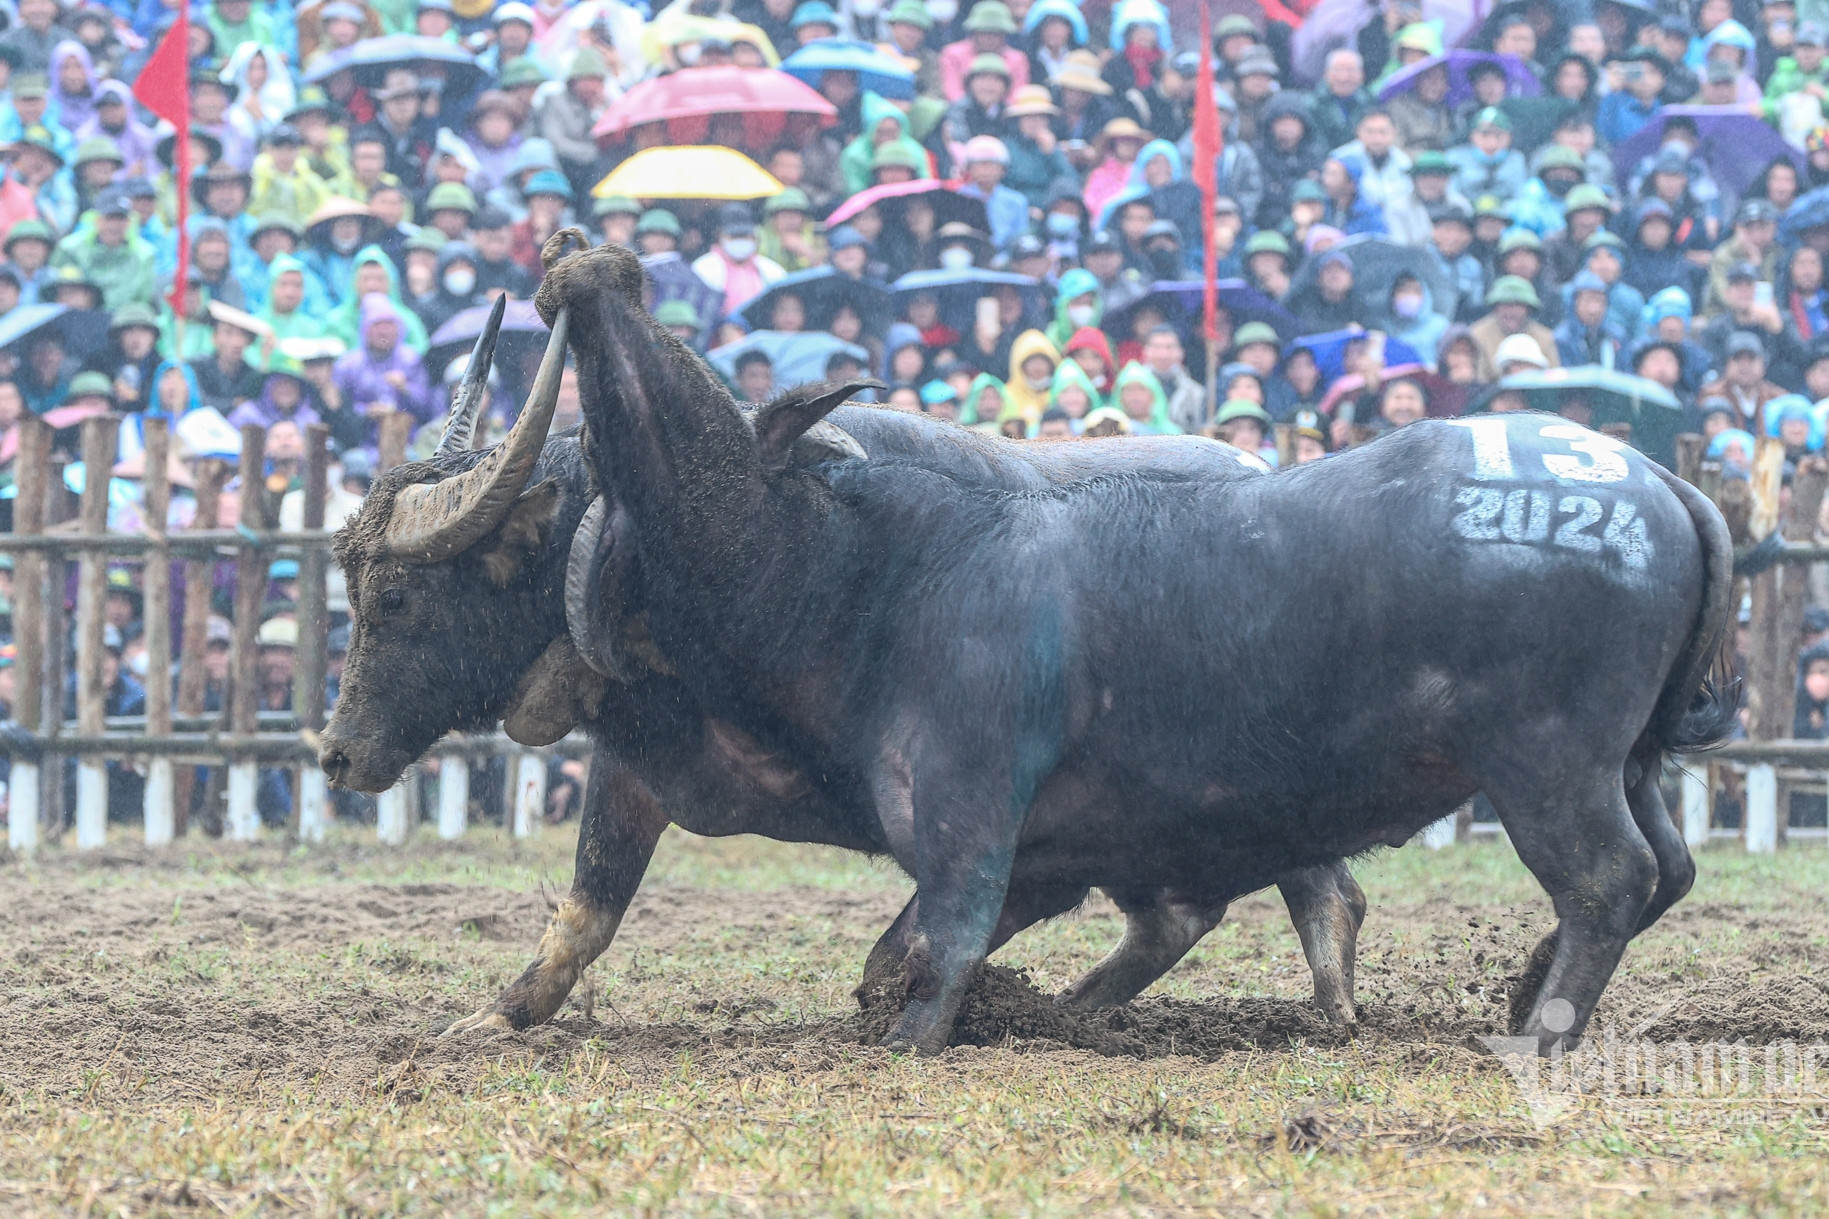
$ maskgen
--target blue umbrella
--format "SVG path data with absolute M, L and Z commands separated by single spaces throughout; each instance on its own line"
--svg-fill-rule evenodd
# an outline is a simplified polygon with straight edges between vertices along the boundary
M 18 306 L 0 317 L 0 348 L 10 347 L 31 335 L 70 311 L 70 307 L 62 304 L 41 303 Z
M 898 278 L 891 286 L 896 308 L 899 314 L 905 315 L 908 304 L 917 293 L 930 292 L 938 297 L 942 322 L 963 334 L 970 329 L 975 302 L 998 286 L 1014 286 L 1022 293 L 1025 318 L 1032 320 L 1046 316 L 1047 300 L 1040 282 L 1029 276 L 974 267 L 962 271 L 944 270 L 912 271 Z
M 1799 196 L 1787 209 L 1780 220 L 1779 235 L 1782 241 L 1789 245 L 1799 244 L 1805 231 L 1810 229 L 1829 226 L 1829 186 L 1817 188 Z
M 1331 382 L 1345 374 L 1345 352 L 1349 343 L 1367 337 L 1367 331 L 1360 329 L 1345 329 L 1299 337 L 1284 350 L 1285 358 L 1297 349 L 1306 348 L 1311 352 L 1324 382 Z M 1386 335 L 1384 351 L 1384 365 L 1388 368 L 1406 364 L 1424 364 L 1421 355 L 1410 345 L 1396 338 Z
M 1696 153 L 1708 167 L 1732 205 L 1774 160 L 1785 158 L 1803 175 L 1807 167 L 1802 151 L 1787 143 L 1774 127 L 1741 106 L 1664 106 L 1635 134 L 1619 143 L 1613 150 L 1613 162 L 1620 172 L 1622 181 L 1660 148 L 1668 121 L 1685 117 L 1695 123 L 1701 143 Z
M 740 306 L 730 315 L 753 331 L 769 325 L 775 302 L 785 293 L 799 296 L 807 308 L 807 329 L 828 330 L 834 315 L 841 306 L 848 304 L 859 316 L 867 333 L 881 335 L 892 320 L 892 303 L 888 290 L 877 284 L 846 276 L 829 267 L 817 267 L 785 276 Z
M 824 379 L 828 362 L 835 354 L 849 354 L 868 370 L 869 354 L 863 347 L 843 341 L 830 334 L 816 331 L 786 332 L 765 330 L 753 333 L 709 352 L 706 358 L 724 376 L 734 381 L 738 358 L 751 351 L 760 351 L 768 357 L 773 367 L 774 385 L 778 391 L 798 385 Z
M 651 311 L 668 301 L 681 300 L 690 305 L 701 320 L 700 340 L 697 345 L 702 349 L 711 336 L 712 329 L 721 318 L 723 294 L 706 284 L 691 268 L 690 264 L 678 253 L 672 251 L 654 255 L 642 256 L 640 260 L 652 289 L 648 306 Z
M 389 68 L 412 68 L 415 64 L 435 63 L 444 69 L 446 96 L 467 97 L 485 78 L 486 74 L 476 63 L 473 55 L 454 44 L 438 39 L 418 35 L 398 34 L 362 40 L 345 49 L 323 55 L 300 79 L 305 83 L 318 83 L 345 69 L 353 69 L 359 82 L 366 84 L 380 84 Z
M 878 50 L 874 45 L 862 41 L 829 38 L 816 40 L 799 49 L 782 61 L 780 68 L 813 88 L 818 89 L 826 71 L 850 71 L 858 74 L 860 88 L 891 99 L 913 99 L 915 95 L 914 74 L 897 60 Z
M 1130 333 L 1129 320 L 1143 306 L 1153 306 L 1162 310 L 1172 325 L 1187 332 L 1196 324 L 1204 307 L 1204 282 L 1199 280 L 1160 280 L 1153 283 L 1148 295 L 1106 316 L 1103 324 L 1110 334 Z M 1235 327 L 1243 322 L 1260 321 L 1272 326 L 1285 343 L 1299 334 L 1301 326 L 1295 317 L 1270 297 L 1238 278 L 1216 280 L 1218 304 L 1232 317 Z

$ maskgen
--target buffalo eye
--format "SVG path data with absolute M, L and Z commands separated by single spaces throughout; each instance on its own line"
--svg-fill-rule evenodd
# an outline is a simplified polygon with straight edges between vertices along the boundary
M 402 612 L 405 608 L 405 596 L 399 589 L 389 588 L 383 590 L 378 597 L 377 606 L 379 614 L 384 617 L 392 617 Z

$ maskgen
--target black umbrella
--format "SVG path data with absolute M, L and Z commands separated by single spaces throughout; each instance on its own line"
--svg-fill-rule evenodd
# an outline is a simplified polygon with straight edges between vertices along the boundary
M 819 267 L 784 277 L 734 311 L 732 317 L 741 320 L 751 331 L 771 328 L 773 308 L 782 295 L 791 294 L 800 298 L 807 310 L 806 329 L 828 330 L 839 307 L 847 305 L 861 318 L 865 333 L 882 336 L 893 319 L 893 307 L 890 292 L 882 286 L 846 276 L 828 267 Z
M 1432 311 L 1452 319 L 1458 304 L 1458 291 L 1435 259 L 1422 249 L 1400 245 L 1382 237 L 1352 237 L 1331 248 L 1351 260 L 1354 274 L 1354 297 L 1360 322 L 1368 328 L 1387 329 L 1395 322 L 1389 311 L 1390 290 L 1399 276 L 1406 273 L 1415 277 L 1430 293 Z M 1313 284 L 1318 275 L 1320 258 L 1309 258 L 1292 282 L 1289 296 L 1294 297 Z
M 1612 427 L 1629 427 L 1628 439 L 1632 446 L 1666 466 L 1674 465 L 1675 438 L 1682 429 L 1684 415 L 1680 402 L 1668 389 L 1649 379 L 1595 364 L 1514 374 L 1500 381 L 1494 392 L 1513 391 L 1522 393 L 1531 408 L 1559 413 L 1575 402 L 1585 403 L 1589 417 L 1580 421 L 1597 430 Z M 1470 413 L 1488 412 L 1492 395 L 1470 409 Z

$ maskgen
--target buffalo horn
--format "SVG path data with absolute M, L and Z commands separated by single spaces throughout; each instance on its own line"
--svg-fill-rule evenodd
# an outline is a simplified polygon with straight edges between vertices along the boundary
M 599 553 L 610 518 L 606 500 L 600 495 L 592 502 L 580 522 L 570 547 L 564 589 L 564 603 L 568 632 L 579 655 L 592 670 L 607 677 L 621 678 L 607 648 L 601 648 L 601 614 L 597 613 Z
M 543 448 L 557 404 L 566 350 L 568 311 L 562 308 L 555 318 L 546 351 L 525 406 L 506 439 L 469 471 L 434 483 L 407 485 L 396 496 L 385 537 L 388 553 L 413 562 L 437 562 L 463 552 L 495 528 L 503 520 L 528 481 Z
M 504 315 L 507 297 L 505 293 L 497 297 L 485 327 L 473 347 L 463 380 L 453 400 L 447 424 L 435 455 L 441 457 L 462 453 L 470 449 L 477 419 L 485 393 L 496 341 Z

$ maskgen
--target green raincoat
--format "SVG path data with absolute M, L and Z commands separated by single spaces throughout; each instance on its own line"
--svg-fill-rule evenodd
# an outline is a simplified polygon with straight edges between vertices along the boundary
M 1167 396 L 1157 376 L 1146 367 L 1133 361 L 1120 371 L 1115 381 L 1111 404 L 1126 413 L 1132 435 L 1179 435 L 1183 432 L 1169 417 Z M 1137 419 L 1123 404 L 1123 392 L 1126 386 L 1140 384 L 1146 387 L 1152 395 L 1153 403 L 1150 416 L 1147 421 Z
M 896 141 L 904 144 L 924 168 L 917 172 L 917 178 L 926 179 L 932 176 L 926 167 L 928 163 L 927 151 L 911 136 L 909 116 L 881 96 L 871 92 L 864 92 L 861 103 L 862 132 L 841 151 L 840 165 L 849 195 L 859 193 L 873 184 L 872 164 L 877 146 L 873 137 L 875 130 L 884 119 L 891 119 L 898 124 L 901 133 Z
M 1004 381 L 988 373 L 980 373 L 973 381 L 969 387 L 959 420 L 961 424 L 994 434 L 999 432 L 998 421 L 1009 405 Z M 988 417 L 979 411 L 981 393 L 987 389 L 993 390 L 997 393 L 998 409 Z
M 288 314 L 277 314 L 272 305 L 273 287 L 280 275 L 288 271 L 297 271 L 309 282 L 309 272 L 301 261 L 289 254 L 278 254 L 268 266 L 267 305 L 256 315 L 275 329 L 276 339 L 324 337 L 325 327 L 321 321 L 305 314 L 303 298 L 299 308 Z
M 1076 387 L 1084 391 L 1088 399 L 1086 409 L 1076 416 L 1070 411 L 1066 412 L 1074 418 L 1074 429 L 1077 434 L 1084 418 L 1107 403 L 1076 360 L 1062 359 L 1056 368 L 1047 404 L 1050 409 L 1058 408 L 1066 411 L 1059 401 L 1062 391 L 1069 386 Z
M 1082 268 L 1076 268 L 1062 275 L 1056 297 L 1054 318 L 1043 332 L 1057 350 L 1064 351 L 1073 334 L 1083 326 L 1099 327 L 1102 321 L 1103 303 L 1097 278 Z M 1093 294 L 1093 316 L 1090 320 L 1076 323 L 1066 316 L 1070 301 L 1089 293 Z
M 422 323 L 401 297 L 397 273 L 391 260 L 379 246 L 370 244 L 359 252 L 353 265 L 349 298 L 325 319 L 324 330 L 328 335 L 339 338 L 353 351 L 361 343 L 360 311 L 361 303 L 353 288 L 355 277 L 365 263 L 376 263 L 385 270 L 389 284 L 388 295 L 400 316 L 402 331 L 401 342 L 418 354 L 424 355 L 429 345 L 427 334 Z

